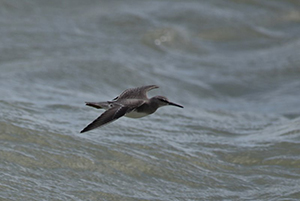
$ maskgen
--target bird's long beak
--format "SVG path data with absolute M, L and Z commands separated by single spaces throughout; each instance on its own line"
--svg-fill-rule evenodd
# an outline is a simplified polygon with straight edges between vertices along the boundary
M 185 108 L 183 106 L 172 102 L 168 102 L 168 104 L 174 106 L 182 108 Z

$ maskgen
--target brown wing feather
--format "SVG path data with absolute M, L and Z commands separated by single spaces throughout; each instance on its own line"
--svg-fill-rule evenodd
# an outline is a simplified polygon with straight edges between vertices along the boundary
M 118 119 L 119 118 L 123 116 L 128 112 L 131 110 L 127 107 L 115 107 L 107 110 L 103 113 L 96 119 L 82 130 L 80 133 L 86 132 L 88 131 L 104 125 Z
M 140 99 L 147 99 L 147 92 L 150 90 L 157 88 L 160 88 L 156 85 L 146 85 L 148 86 L 144 86 L 135 88 L 128 89 L 123 92 L 117 97 L 114 99 L 112 100 L 129 99 L 133 99 L 131 98 Z

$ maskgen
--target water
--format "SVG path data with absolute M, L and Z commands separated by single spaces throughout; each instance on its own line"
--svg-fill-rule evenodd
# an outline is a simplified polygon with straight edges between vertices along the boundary
M 48 1 L 4 1 L 0 2 L 0 105 L 1 109 L 0 116 L 0 200 L 215 200 L 300 200 L 300 105 L 300 69 L 299 49 L 300 43 L 300 5 L 298 1 L 232 1 L 228 0 L 200 1 Z M 184 109 L 173 107 L 163 107 L 151 116 L 138 119 L 123 118 L 99 129 L 82 134 L 78 132 L 98 116 L 101 111 L 84 106 L 84 101 L 97 101 L 110 100 L 127 88 L 156 83 L 161 87 L 150 92 L 150 96 L 165 95 L 172 101 L 184 105 Z

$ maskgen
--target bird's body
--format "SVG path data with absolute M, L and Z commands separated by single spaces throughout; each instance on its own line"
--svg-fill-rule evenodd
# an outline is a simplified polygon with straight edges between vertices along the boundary
M 149 99 L 147 97 L 147 92 L 152 89 L 159 88 L 155 85 L 147 85 L 149 86 L 144 86 L 136 88 L 127 89 L 122 93 L 111 101 L 101 102 L 86 102 L 86 105 L 89 106 L 94 107 L 98 109 L 103 109 L 107 110 L 103 113 L 96 119 L 81 131 L 81 133 L 94 129 L 103 125 L 111 122 L 123 116 L 134 118 L 140 118 L 151 114 L 155 112 L 159 107 L 167 105 L 171 105 L 183 108 L 183 106 L 170 102 L 166 97 L 160 96 L 155 96 Z

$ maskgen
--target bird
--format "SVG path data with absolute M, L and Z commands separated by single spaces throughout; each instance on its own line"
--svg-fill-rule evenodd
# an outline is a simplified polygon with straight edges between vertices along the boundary
M 102 113 L 99 117 L 85 127 L 85 128 L 79 132 L 82 133 L 95 129 L 104 125 L 112 122 L 118 119 L 123 116 L 131 118 L 140 118 L 152 114 L 160 107 L 169 105 L 174 106 L 181 108 L 185 108 L 183 106 L 170 101 L 166 97 L 162 96 L 155 96 L 149 99 L 147 96 L 147 92 L 153 89 L 160 88 L 156 85 L 148 85 L 134 88 L 130 88 L 125 90 L 118 96 L 110 101 L 100 102 L 85 102 L 86 105 L 98 109 L 105 109 L 106 111 Z

